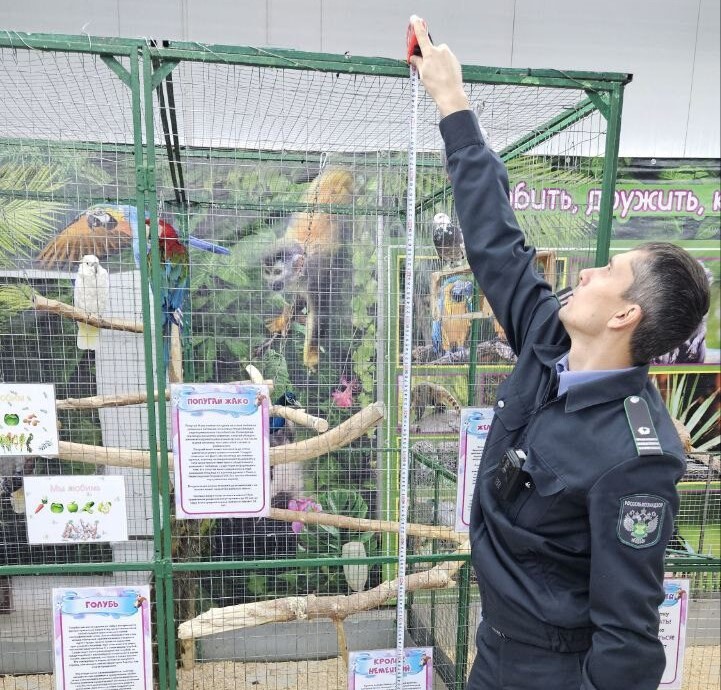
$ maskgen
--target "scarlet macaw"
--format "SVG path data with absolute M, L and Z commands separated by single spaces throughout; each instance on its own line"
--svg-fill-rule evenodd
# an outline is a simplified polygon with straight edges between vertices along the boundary
M 180 239 L 176 229 L 168 222 L 159 218 L 158 225 L 159 254 L 161 272 L 160 276 L 161 286 L 160 297 L 161 301 L 164 362 L 167 367 L 170 357 L 170 338 L 173 324 L 182 332 L 182 311 L 188 292 L 190 281 L 190 263 L 188 249 Z M 133 252 L 136 265 L 140 268 L 141 250 L 138 226 L 137 209 L 132 206 L 121 206 L 119 207 L 129 220 L 132 231 Z M 188 246 L 217 254 L 228 254 L 230 250 L 189 235 Z M 146 259 L 150 270 L 151 260 L 150 246 L 146 238 Z M 148 237 L 150 221 L 146 219 L 146 237 Z

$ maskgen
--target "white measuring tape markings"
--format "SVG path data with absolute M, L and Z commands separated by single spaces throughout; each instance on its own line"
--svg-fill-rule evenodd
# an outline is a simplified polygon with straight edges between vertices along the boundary
M 402 357 L 402 413 L 399 494 L 398 575 L 396 638 L 396 667 L 395 686 L 397 690 L 402 690 L 403 684 L 405 622 L 406 578 L 408 500 L 409 488 L 409 454 L 412 340 L 414 279 L 416 173 L 416 151 L 419 81 L 419 76 L 415 67 L 410 65 L 411 102 L 411 115 L 408 148 L 408 179 L 407 188 L 405 278 L 403 312 L 404 331 Z

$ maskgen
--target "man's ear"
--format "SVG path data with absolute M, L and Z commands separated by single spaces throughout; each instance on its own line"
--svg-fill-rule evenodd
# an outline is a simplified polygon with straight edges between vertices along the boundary
M 634 328 L 640 321 L 642 316 L 642 310 L 638 304 L 628 304 L 623 308 L 614 313 L 607 323 L 608 327 L 614 330 L 618 330 L 630 328 Z

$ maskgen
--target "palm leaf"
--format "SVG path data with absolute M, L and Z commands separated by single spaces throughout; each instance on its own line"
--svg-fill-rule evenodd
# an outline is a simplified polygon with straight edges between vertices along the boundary
M 87 183 L 97 185 L 109 184 L 113 178 L 110 174 L 103 169 L 100 164 L 92 161 L 89 152 L 74 148 L 68 151 L 61 146 L 46 145 L 38 146 L 24 144 L 20 151 L 14 149 L 4 155 L 0 152 L 0 164 L 4 165 L 8 163 L 21 166 L 26 169 L 35 169 L 52 167 L 56 175 L 63 180 L 72 180 L 77 184 Z
M 709 439 L 705 438 L 709 431 L 717 427 L 721 416 L 721 410 L 717 409 L 708 412 L 719 396 L 719 389 L 699 403 L 693 402 L 687 404 L 683 401 L 694 400 L 699 381 L 699 375 L 691 376 L 683 374 L 670 376 L 669 381 L 668 392 L 665 401 L 669 413 L 683 424 L 690 435 L 692 444 L 697 451 L 707 451 L 717 448 L 721 440 L 721 436 L 715 436 Z M 707 414 L 707 420 L 703 420 Z
M 21 286 L 6 286 L 0 288 L 0 311 L 4 313 L 17 313 L 29 309 L 32 305 L 32 289 Z
M 39 243 L 43 241 L 53 232 L 56 217 L 68 207 L 63 202 L 43 201 L 32 198 L 33 194 L 40 193 L 45 194 L 58 191 L 63 185 L 64 179 L 54 166 L 42 166 L 30 168 L 17 163 L 6 163 L 0 166 L 0 265 L 7 265 L 23 258 L 29 258 Z
M 575 215 L 565 211 L 541 211 L 530 209 L 515 211 L 518 221 L 526 236 L 528 244 L 539 247 L 585 245 L 595 234 L 595 226 L 581 215 Z M 530 187 L 561 187 L 575 189 L 597 183 L 598 179 L 593 171 L 576 167 L 566 168 L 554 167 L 549 159 L 523 155 L 514 158 L 506 163 L 511 186 L 522 180 Z
M 696 428 L 709 408 L 716 400 L 717 394 L 714 394 L 701 402 L 696 409 L 686 424 L 689 430 L 693 429 L 692 442 L 700 439 L 706 431 L 717 424 L 719 417 L 719 411 L 712 413 L 710 417 L 700 428 Z
M 719 445 L 721 445 L 721 435 L 716 435 L 716 436 L 695 447 L 696 452 L 706 452 L 718 449 Z

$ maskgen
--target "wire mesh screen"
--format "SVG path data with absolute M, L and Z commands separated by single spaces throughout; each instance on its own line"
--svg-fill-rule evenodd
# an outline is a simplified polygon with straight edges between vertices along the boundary
M 119 587 L 150 582 L 149 571 L 123 572 L 120 567 L 153 559 L 153 529 L 150 473 L 111 458 L 113 448 L 145 450 L 149 447 L 142 314 L 138 275 L 131 251 L 131 229 L 127 217 L 117 205 L 135 196 L 134 128 L 131 92 L 112 72 L 100 56 L 24 49 L 0 49 L 0 132 L 0 380 L 3 384 L 3 439 L 0 454 L 0 567 L 51 568 L 36 575 L 16 574 L 0 576 L 0 670 L 6 687 L 15 687 L 11 674 L 50 673 L 53 666 L 53 619 L 51 598 L 52 588 Z M 43 433 L 52 422 L 42 409 L 28 408 L 16 415 L 8 407 L 15 384 L 53 384 L 56 401 L 60 454 L 44 455 Z M 123 330 L 101 330 L 67 316 L 71 312 L 125 325 Z M 116 514 L 123 523 L 124 540 L 109 540 L 107 526 Z M 112 481 L 123 490 L 109 498 L 102 492 Z M 129 58 L 119 57 L 116 62 L 127 71 Z M 104 405 L 93 404 L 94 396 L 107 396 Z M 129 395 L 143 404 L 125 406 Z
M 691 453 L 688 458 L 688 468 L 679 485 L 681 503 L 672 540 L 667 551 L 667 580 L 681 581 L 688 589 L 683 593 L 687 598 L 685 653 L 678 668 L 684 690 L 698 690 L 719 687 L 719 634 L 721 576 L 718 565 L 721 510 L 719 481 L 721 477 L 718 453 Z M 481 617 L 480 601 L 474 574 L 469 563 L 464 577 L 458 577 L 458 587 L 452 590 L 412 593 L 409 604 L 409 628 L 415 642 L 434 647 L 434 663 L 445 687 L 463 687 L 463 679 L 475 656 L 474 635 Z M 412 444 L 412 480 L 409 521 L 441 526 L 452 525 L 455 519 L 457 444 L 450 441 L 423 439 Z M 420 538 L 411 541 L 411 552 L 420 556 L 453 551 L 449 542 Z M 664 642 L 674 644 L 673 631 L 662 631 Z M 415 570 L 431 567 L 419 558 L 413 566 Z M 665 684 L 674 680 L 669 676 Z
M 59 453 L 44 455 L 32 446 L 33 418 L 17 419 L 25 431 L 0 433 L 0 673 L 7 688 L 24 687 L 17 675 L 50 673 L 51 590 L 57 587 L 153 585 L 155 676 L 171 687 L 346 687 L 349 651 L 394 648 L 401 369 L 410 98 L 409 80 L 383 64 L 322 72 L 285 53 L 257 55 L 267 66 L 246 65 L 242 54 L 196 46 L 177 51 L 120 41 L 116 59 L 110 45 L 83 42 L 84 53 L 51 50 L 29 37 L 0 50 L 0 129 L 0 381 L 4 384 L 53 383 L 57 402 Z M 463 688 L 478 617 L 475 584 L 455 521 L 460 408 L 489 406 L 516 359 L 466 264 L 432 101 L 422 94 L 419 105 L 415 280 L 410 430 L 412 451 L 406 646 L 434 647 L 434 688 Z M 488 140 L 508 166 L 512 204 L 530 243 L 538 247 L 537 266 L 555 290 L 576 282 L 577 272 L 595 261 L 607 121 L 588 102 L 581 83 L 563 89 L 509 79 L 507 83 L 471 83 L 466 88 Z M 270 515 L 262 518 L 212 517 L 190 521 L 176 517 L 169 406 L 161 389 L 173 383 L 203 384 L 257 381 L 270 386 Z M 684 557 L 706 556 L 719 538 L 701 526 L 718 517 L 713 477 L 690 483 L 678 539 Z M 69 477 L 88 482 L 123 477 L 123 499 L 40 496 L 37 512 L 27 479 Z M 97 534 L 97 525 L 122 504 L 126 511 L 120 536 Z M 31 539 L 35 515 L 50 516 L 58 538 Z M 719 582 L 696 572 L 712 602 Z M 157 453 L 170 472 L 151 472 Z M 39 576 L 22 569 L 29 565 L 49 566 Z M 431 577 L 430 590 L 415 584 Z

